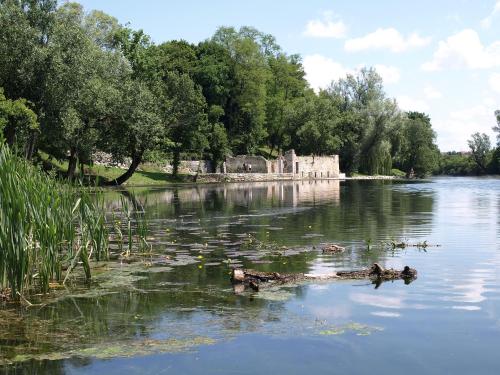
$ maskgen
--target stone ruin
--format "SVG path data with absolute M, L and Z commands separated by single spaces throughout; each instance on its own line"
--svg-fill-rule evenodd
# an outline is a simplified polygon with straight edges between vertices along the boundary
M 247 173 L 270 174 L 289 174 L 299 178 L 311 178 L 315 179 L 336 178 L 340 178 L 339 159 L 338 155 L 322 156 L 297 156 L 294 150 L 292 149 L 279 156 L 273 160 L 268 160 L 261 156 L 244 155 L 240 155 L 232 157 L 227 157 L 222 167 L 222 173 Z

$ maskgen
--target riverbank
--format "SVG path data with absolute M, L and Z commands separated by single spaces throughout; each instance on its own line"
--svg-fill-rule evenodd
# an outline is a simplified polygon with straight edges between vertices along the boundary
M 339 177 L 332 177 L 328 178 L 326 177 L 316 178 L 290 173 L 273 174 L 263 173 L 228 173 L 224 174 L 220 173 L 211 173 L 207 174 L 199 174 L 195 176 L 193 182 L 200 183 L 216 183 L 239 182 L 244 182 L 287 181 L 308 181 L 331 180 L 388 180 L 399 179 L 395 176 L 362 176 L 360 175 L 351 177 L 347 177 L 343 174 Z

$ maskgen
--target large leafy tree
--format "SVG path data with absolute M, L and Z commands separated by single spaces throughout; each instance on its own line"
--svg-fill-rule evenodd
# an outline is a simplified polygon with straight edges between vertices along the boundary
M 120 93 L 112 106 L 112 115 L 109 120 L 109 126 L 103 128 L 103 135 L 99 145 L 101 149 L 110 153 L 117 161 L 122 161 L 126 158 L 130 158 L 131 162 L 127 170 L 117 178 L 108 183 L 112 185 L 120 185 L 126 182 L 135 172 L 143 159 L 145 152 L 155 149 L 163 144 L 165 139 L 165 128 L 159 101 L 157 97 L 145 83 L 132 79 L 128 79 L 121 83 Z
M 399 118 L 399 112 L 397 106 L 393 101 L 386 98 L 383 90 L 382 79 L 373 68 L 363 68 L 356 74 L 348 74 L 345 79 L 341 79 L 331 85 L 327 91 L 331 98 L 337 103 L 340 114 L 338 130 L 342 145 L 340 153 L 342 163 L 341 167 L 348 173 L 359 171 L 371 174 L 376 173 L 386 173 L 390 171 L 391 157 L 391 149 L 388 139 L 389 130 Z
M 180 74 L 173 72 L 168 72 L 165 81 L 162 86 L 162 92 L 164 99 L 164 105 L 163 114 L 166 127 L 166 135 L 169 141 L 169 148 L 172 150 L 173 156 L 174 175 L 177 175 L 181 152 L 196 152 L 200 157 L 208 147 L 208 141 L 207 137 L 209 132 L 208 119 L 206 108 L 206 102 L 200 87 L 193 82 L 187 74 Z
M 111 35 L 106 37 L 103 24 L 114 25 L 113 20 L 95 12 L 87 16 L 80 5 L 73 3 L 66 3 L 57 10 L 51 41 L 48 47 L 49 61 L 47 72 L 45 108 L 47 121 L 42 125 L 42 146 L 55 155 L 61 157 L 68 155 L 69 165 L 67 175 L 71 179 L 74 174 L 78 159 L 88 161 L 95 150 L 101 128 L 110 122 L 112 104 L 117 98 L 120 83 L 128 73 L 127 67 L 120 55 L 111 48 Z
M 472 158 L 481 172 L 486 174 L 488 166 L 490 156 L 491 144 L 490 137 L 486 134 L 477 132 L 471 135 L 471 139 L 468 140 L 468 145 L 470 149 Z
M 338 108 L 328 95 L 323 92 L 316 96 L 309 96 L 305 104 L 307 109 L 307 113 L 302 120 L 302 125 L 299 126 L 296 132 L 297 140 L 298 141 L 295 147 L 300 154 L 332 155 L 338 153 L 341 143 L 338 131 L 337 130 L 339 122 L 339 113 Z
M 404 126 L 404 141 L 399 159 L 401 167 L 409 176 L 412 170 L 416 175 L 421 177 L 429 174 L 436 170 L 438 166 L 439 156 L 439 151 L 435 143 L 436 134 L 433 130 L 429 116 L 423 113 L 417 112 L 409 112 L 407 115 L 407 120 Z
M 266 87 L 269 71 L 265 57 L 262 52 L 262 48 L 269 51 L 270 47 L 259 46 L 253 31 L 247 28 L 243 28 L 238 32 L 233 28 L 220 28 L 213 37 L 212 41 L 226 48 L 231 58 L 233 78 L 230 87 L 230 93 L 225 108 L 224 122 L 230 139 L 233 150 L 237 153 L 251 153 L 255 152 L 267 135 L 265 127 Z
M 294 55 L 290 56 L 281 53 L 276 56 L 272 55 L 268 59 L 270 74 L 267 86 L 266 99 L 266 127 L 268 135 L 268 142 L 271 152 L 275 149 L 282 151 L 290 142 L 290 123 L 289 114 L 297 104 L 297 99 L 302 97 L 306 94 L 307 84 L 304 78 L 305 74 L 299 56 Z
M 32 103 L 32 108 L 37 115 L 39 121 L 43 124 L 45 120 L 45 111 L 44 104 L 48 54 L 47 47 L 50 41 L 55 18 L 57 0 L 0 0 L 0 87 L 4 88 L 6 96 L 13 99 L 23 98 Z M 26 150 L 26 156 L 30 159 L 35 149 L 38 132 L 32 132 L 29 138 Z

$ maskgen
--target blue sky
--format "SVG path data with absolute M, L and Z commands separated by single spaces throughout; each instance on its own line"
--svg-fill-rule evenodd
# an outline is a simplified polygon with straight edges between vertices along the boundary
M 419 1 L 381 0 L 336 1 L 316 0 L 303 1 L 267 0 L 238 1 L 218 0 L 209 1 L 195 0 L 171 1 L 149 0 L 81 0 L 87 10 L 100 9 L 118 18 L 120 23 L 130 22 L 131 27 L 144 30 L 157 43 L 173 39 L 183 39 L 195 43 L 210 37 L 219 26 L 253 26 L 264 32 L 273 34 L 286 53 L 297 53 L 302 56 L 309 83 L 316 88 L 327 86 L 332 81 L 363 66 L 374 66 L 384 78 L 386 93 L 395 98 L 403 109 L 424 111 L 430 115 L 442 150 L 467 150 L 467 138 L 476 131 L 488 133 L 495 142 L 491 127 L 495 124 L 494 109 L 500 109 L 500 0 L 423 0 Z

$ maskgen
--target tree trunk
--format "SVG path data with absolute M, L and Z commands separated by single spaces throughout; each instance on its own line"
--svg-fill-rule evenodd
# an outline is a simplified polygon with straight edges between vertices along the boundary
M 30 137 L 29 140 L 28 144 L 26 147 L 26 153 L 25 155 L 27 160 L 31 160 L 36 150 L 37 135 L 38 134 L 33 132 Z
M 4 135 L 6 144 L 10 147 L 12 148 L 14 144 L 15 138 L 15 130 L 14 126 L 8 125 L 4 130 Z
M 173 152 L 173 176 L 177 178 L 178 172 L 180 161 L 180 149 L 177 147 L 176 147 Z
M 73 180 L 77 164 L 77 153 L 75 148 L 71 148 L 70 153 L 70 155 L 68 161 L 68 168 L 66 176 L 69 181 Z
M 127 171 L 115 179 L 108 182 L 104 185 L 113 185 L 117 186 L 121 185 L 125 182 L 133 175 L 140 163 L 141 163 L 144 151 L 140 151 L 138 152 L 134 152 L 133 156 L 132 157 L 132 161 Z

